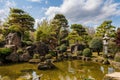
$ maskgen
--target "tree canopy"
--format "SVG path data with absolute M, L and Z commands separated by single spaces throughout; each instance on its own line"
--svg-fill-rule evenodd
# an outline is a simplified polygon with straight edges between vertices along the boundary
M 114 37 L 115 35 L 115 25 L 114 27 L 111 23 L 113 22 L 111 21 L 104 21 L 101 25 L 97 27 L 96 34 L 97 37 L 102 37 L 106 34 L 110 37 Z
M 15 8 L 10 8 L 10 12 L 8 18 L 7 17 L 5 24 L 4 22 L 4 27 L 6 27 L 12 32 L 17 32 L 21 34 L 22 36 L 24 34 L 24 30 L 25 31 L 33 30 L 34 24 L 35 21 L 33 17 L 32 17 L 27 13 L 21 9 Z
M 101 38 L 93 38 L 91 42 L 90 43 L 90 48 L 91 48 L 96 51 L 98 52 L 98 56 L 99 54 L 99 53 L 102 49 L 103 47 L 103 43 Z
M 85 28 L 80 24 L 73 24 L 71 25 L 71 29 L 72 29 L 78 33 L 80 37 L 81 36 L 86 35 L 87 34 Z

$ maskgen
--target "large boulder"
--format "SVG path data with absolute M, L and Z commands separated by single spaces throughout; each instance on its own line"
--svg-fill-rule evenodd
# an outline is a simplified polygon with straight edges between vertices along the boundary
M 19 55 L 15 53 L 11 53 L 10 55 L 6 57 L 6 61 L 7 60 L 14 62 L 18 62 L 19 60 Z
M 6 37 L 6 45 L 15 45 L 17 48 L 21 46 L 21 37 L 16 33 L 9 33 Z
M 39 59 L 31 59 L 30 58 L 29 63 L 40 63 L 42 61 Z
M 41 56 L 45 56 L 49 51 L 48 45 L 42 42 L 36 42 L 34 45 L 36 46 L 35 51 L 35 52 L 40 54 Z
M 25 50 L 32 56 L 34 55 L 35 50 L 36 46 L 34 45 L 30 45 L 32 46 L 27 46 Z
M 120 72 L 113 72 L 115 73 L 107 74 L 106 74 L 103 80 L 120 80 Z
M 55 67 L 55 66 L 52 62 L 51 64 L 51 60 L 47 60 L 46 62 L 42 62 L 38 64 L 38 68 L 39 70 L 43 70 L 54 69 Z
M 29 53 L 25 53 L 19 56 L 19 60 L 23 62 L 27 62 L 32 58 Z
M 30 46 L 28 46 L 24 49 L 32 56 L 37 53 L 38 54 L 42 55 L 40 56 L 45 56 L 49 51 L 48 45 L 42 42 L 38 42 L 34 43 Z

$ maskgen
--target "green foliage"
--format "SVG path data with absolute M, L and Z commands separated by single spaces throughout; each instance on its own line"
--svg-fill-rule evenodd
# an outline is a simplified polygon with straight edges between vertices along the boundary
M 116 56 L 115 59 L 116 62 L 120 62 L 120 56 Z
M 45 57 L 47 59 L 51 59 L 52 57 L 52 55 L 50 54 L 46 54 Z
M 61 45 L 64 44 L 67 46 L 69 46 L 69 41 L 64 39 L 62 40 L 61 40 L 59 44 Z
M 31 41 L 22 41 L 23 45 L 25 46 L 25 45 L 29 46 L 33 44 L 33 42 Z
M 69 34 L 68 39 L 70 40 L 74 40 L 75 43 L 81 42 L 86 43 L 90 40 L 90 36 L 88 35 L 85 27 L 84 27 L 80 24 L 73 24 L 72 23 L 71 28 L 73 31 Z
M 36 41 L 48 41 L 50 37 L 51 39 L 52 35 L 51 37 L 52 32 L 51 34 L 52 30 L 52 28 L 49 23 L 45 20 L 40 24 L 38 24 L 38 27 L 36 31 Z
M 108 49 L 109 53 L 113 54 L 114 56 L 116 52 L 117 54 L 118 49 L 119 49 L 116 43 L 112 41 L 110 41 L 108 45 Z
M 29 31 L 25 31 L 24 34 L 23 40 L 25 41 L 29 41 L 30 39 L 30 32 Z
M 91 57 L 92 55 L 92 53 L 90 49 L 88 48 L 87 48 L 83 50 L 83 55 L 86 57 Z
M 82 56 L 83 54 L 83 52 L 81 51 L 77 51 L 77 55 L 79 56 Z
M 0 48 L 0 61 L 4 61 L 6 56 L 7 56 L 13 51 L 9 48 Z
M 20 26 L 18 25 L 11 25 L 13 26 L 9 26 L 9 28 L 10 32 L 14 32 L 12 33 L 16 32 L 20 34 L 21 34 L 22 30 Z
M 5 30 L 7 29 L 3 29 L 2 32 L 3 35 L 6 36 L 10 33 L 10 30 L 9 29 Z
M 0 55 L 9 55 L 12 51 L 10 48 L 0 48 Z
M 55 33 L 55 37 L 57 40 L 57 45 L 59 46 L 63 44 L 60 44 L 62 40 L 66 39 L 68 35 L 68 30 L 66 29 L 70 26 L 68 26 L 68 22 L 64 15 L 62 14 L 56 14 L 54 18 L 51 23 L 52 28 Z
M 120 62 L 120 57 L 116 57 L 115 60 L 116 62 Z
M 104 21 L 98 28 L 97 26 L 97 30 L 95 35 L 99 37 L 102 37 L 106 34 L 108 34 L 109 37 L 115 37 L 115 28 L 112 24 L 111 26 L 112 21 Z
M 7 29 L 6 31 L 10 30 L 8 31 L 13 32 L 18 32 L 23 36 L 24 36 L 24 32 L 26 31 L 33 30 L 34 24 L 35 21 L 33 17 L 32 17 L 27 13 L 21 9 L 14 8 L 10 8 L 10 13 L 5 23 L 4 22 L 4 27 L 8 28 Z M 4 30 L 5 34 L 6 34 L 6 33 Z
M 62 30 L 60 33 L 60 39 L 65 39 L 68 35 L 69 31 L 68 33 L 68 30 Z
M 17 51 L 18 54 L 23 54 L 23 51 L 20 47 Z
M 71 44 L 75 43 L 77 41 L 82 41 L 84 39 L 82 37 L 78 35 L 76 31 L 71 31 L 73 32 L 70 32 L 67 38 L 68 38 L 68 39 Z
M 61 52 L 65 52 L 67 50 L 67 46 L 64 44 L 62 44 L 59 48 L 59 49 Z
M 58 20 L 60 23 L 61 27 L 66 27 L 64 28 L 68 27 L 67 24 L 68 26 L 68 21 L 67 20 L 63 14 L 56 14 L 54 18 L 54 20 Z
M 33 59 L 40 59 L 40 54 L 34 54 L 33 57 Z
M 98 52 L 98 53 L 102 50 L 103 46 L 103 43 L 101 38 L 93 38 L 91 42 L 90 43 L 90 48 L 94 49 L 93 50 Z
M 80 24 L 73 24 L 71 25 L 71 29 L 72 29 L 78 33 L 80 37 L 81 36 L 86 35 L 87 34 L 85 28 Z
M 51 51 L 48 53 L 55 57 L 56 56 L 56 52 L 52 51 Z
M 120 62 L 120 53 L 118 51 L 115 55 L 114 59 L 116 62 Z

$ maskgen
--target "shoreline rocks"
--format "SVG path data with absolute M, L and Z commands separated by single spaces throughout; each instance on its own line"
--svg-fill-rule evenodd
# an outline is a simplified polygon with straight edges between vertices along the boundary
M 113 72 L 115 73 L 107 74 L 106 74 L 103 80 L 120 80 L 120 72 Z
M 44 62 L 40 62 L 38 65 L 38 70 L 45 70 L 54 69 L 55 67 L 55 65 L 50 61 L 52 60 L 48 60 Z
M 115 68 L 120 70 L 120 62 L 116 62 L 111 60 L 109 60 L 110 64 L 111 65 L 115 67 Z
M 30 58 L 29 63 L 35 63 L 33 64 L 39 63 L 42 61 L 39 59 L 31 59 Z

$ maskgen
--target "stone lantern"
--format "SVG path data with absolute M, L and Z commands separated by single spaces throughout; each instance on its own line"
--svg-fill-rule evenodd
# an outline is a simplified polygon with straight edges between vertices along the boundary
M 110 39 L 107 35 L 106 33 L 105 36 L 103 38 L 103 50 L 105 55 L 109 54 L 108 53 L 108 40 Z

